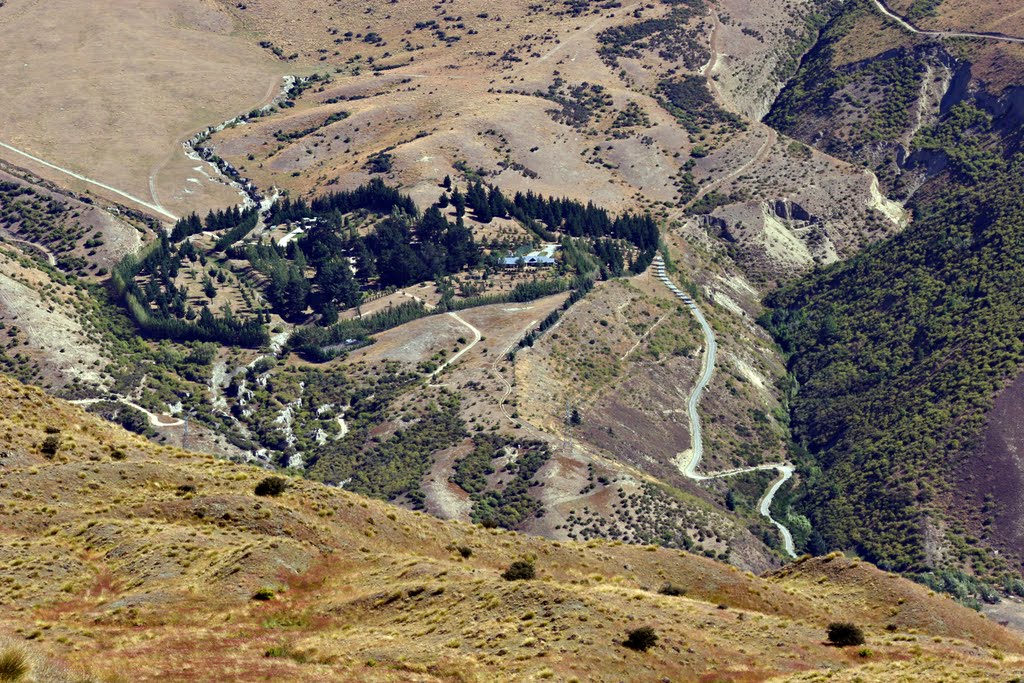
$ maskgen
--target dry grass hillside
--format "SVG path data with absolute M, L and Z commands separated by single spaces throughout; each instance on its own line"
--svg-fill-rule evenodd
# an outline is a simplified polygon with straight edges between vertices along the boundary
M 987 0 L 983 2 L 971 2 L 964 0 L 941 0 L 932 13 L 916 19 L 915 24 L 925 29 L 938 30 L 992 32 L 1024 38 L 1024 9 L 1012 0 Z M 973 77 L 984 83 L 986 89 L 994 95 L 1001 95 L 1007 88 L 1024 86 L 1024 45 L 1009 42 L 973 40 L 960 42 L 952 49 L 957 56 L 972 63 L 971 72 Z M 865 30 L 856 34 L 865 47 L 869 46 L 870 54 L 862 55 L 862 59 L 879 54 L 885 49 L 896 48 L 903 45 L 919 44 L 923 39 L 908 33 L 891 22 L 885 22 L 879 14 L 873 14 L 871 21 L 886 24 L 875 29 L 869 24 L 863 26 Z M 890 4 L 892 8 L 905 16 L 908 8 L 906 0 Z
M 790 144 L 757 122 L 797 63 L 799 44 L 793 45 L 793 26 L 802 27 L 811 3 L 769 8 L 755 3 L 659 3 L 609 5 L 593 2 L 559 2 L 544 6 L 519 0 L 496 10 L 484 2 L 373 4 L 362 6 L 305 5 L 288 11 L 289 22 L 279 21 L 284 10 L 273 3 L 252 3 L 233 11 L 237 19 L 260 33 L 296 67 L 312 57 L 320 75 L 279 112 L 215 134 L 208 146 L 260 186 L 283 188 L 296 195 L 354 186 L 379 173 L 411 194 L 424 207 L 437 200 L 441 178 L 482 178 L 510 193 L 526 190 L 594 202 L 613 210 L 648 209 L 668 220 L 681 218 L 690 201 L 709 195 L 699 213 L 708 213 L 723 203 L 757 208 L 753 215 L 733 216 L 754 236 L 741 235 L 756 261 L 766 261 L 775 272 L 791 274 L 851 253 L 867 241 L 901 228 L 897 207 L 884 207 L 874 199 L 871 177 L 858 168 L 825 156 L 786 153 Z M 832 249 L 811 250 L 760 210 L 764 203 L 791 196 L 816 217 Z M 878 220 L 879 227 L 866 235 L 859 224 Z M 796 256 L 784 252 L 796 242 Z
M 0 59 L 0 77 L 5 84 L 6 113 L 0 125 L 0 141 L 175 212 L 237 203 L 239 195 L 211 178 L 212 168 L 186 158 L 179 143 L 196 131 L 264 103 L 279 89 L 284 70 L 226 13 L 210 0 L 75 2 L 52 3 L 42 0 L 11 0 L 0 6 L 0 43 L 6 46 Z M 4 149 L 1 156 L 13 163 L 28 165 L 46 177 L 79 190 L 102 191 Z
M 1015 0 L 942 0 L 938 2 L 916 2 L 912 0 L 890 0 L 889 7 L 902 16 L 911 18 L 915 25 L 927 30 L 944 31 L 966 31 L 986 33 L 1000 33 L 1011 36 L 1024 37 L 1024 11 Z M 971 75 L 984 83 L 987 90 L 998 96 L 1008 88 L 1023 85 L 1024 45 L 992 40 L 945 41 L 959 57 L 972 63 Z M 927 39 L 907 32 L 877 12 L 873 12 L 859 22 L 860 31 L 853 33 L 837 56 L 847 63 L 876 56 L 890 49 L 923 44 Z M 932 6 L 932 10 L 920 15 L 920 10 Z M 916 5 L 918 12 L 911 10 Z
M 280 497 L 256 497 L 253 489 L 267 472 L 173 449 L 157 447 L 5 377 L 1 379 L 0 410 L 6 445 L 0 456 L 0 627 L 2 656 L 25 654 L 40 670 L 13 680 L 149 681 L 154 680 L 233 681 L 715 680 L 720 681 L 810 680 L 822 675 L 850 680 L 1011 680 L 1024 662 L 1021 639 L 978 615 L 891 575 L 837 557 L 808 561 L 764 579 L 682 552 L 598 542 L 560 543 L 431 518 L 309 482 L 293 479 Z M 827 622 L 850 618 L 865 628 L 868 642 L 859 652 L 823 643 Z M 626 631 L 652 625 L 660 639 L 645 654 L 621 646 Z M 508 582 L 500 574 L 515 560 L 533 561 L 537 579 Z M 659 593 L 665 583 L 684 589 L 684 597 Z
M 1017 36 L 1024 34 L 1024 9 L 1014 0 L 986 0 L 982 2 L 970 2 L 966 0 L 941 0 L 937 2 L 920 3 L 913 0 L 892 0 L 889 4 L 892 9 L 905 16 L 913 16 L 918 25 L 937 30 L 962 30 L 982 32 L 997 32 Z M 921 6 L 925 7 L 932 6 L 931 11 L 920 12 Z M 915 5 L 919 6 L 915 12 Z
M 94 281 L 102 280 L 125 255 L 136 253 L 152 236 L 143 216 L 123 213 L 122 207 L 105 206 L 91 198 L 78 196 L 21 168 L 0 162 L 0 235 L 39 261 Z
M 39 270 L 37 264 L 13 248 L 0 247 L 0 325 L 4 332 L 0 348 L 0 360 L 4 371 L 51 390 L 59 389 L 78 382 L 94 385 L 104 384 L 102 360 L 105 356 L 80 312 L 89 308 L 86 298 L 72 286 L 51 279 L 47 273 Z

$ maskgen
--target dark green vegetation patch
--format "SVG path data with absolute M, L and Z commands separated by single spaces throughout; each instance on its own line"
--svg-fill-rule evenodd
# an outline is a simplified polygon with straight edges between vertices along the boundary
M 962 107 L 952 110 L 941 124 L 922 133 L 919 145 L 940 148 L 950 166 L 931 193 L 920 195 L 914 205 L 919 219 L 905 233 L 770 296 L 764 322 L 781 344 L 800 388 L 792 403 L 792 430 L 803 456 L 801 474 L 808 484 L 800 506 L 810 518 L 823 545 L 810 549 L 851 548 L 885 568 L 919 572 L 931 566 L 926 547 L 929 524 L 952 504 L 954 474 L 980 436 L 993 396 L 1020 372 L 1024 358 L 1024 239 L 1024 155 L 1008 159 L 990 152 L 987 118 Z M 985 577 L 1004 571 L 1005 561 L 989 552 L 958 518 L 948 519 L 948 539 L 957 558 Z M 961 178 L 976 179 L 977 184 L 955 182 Z

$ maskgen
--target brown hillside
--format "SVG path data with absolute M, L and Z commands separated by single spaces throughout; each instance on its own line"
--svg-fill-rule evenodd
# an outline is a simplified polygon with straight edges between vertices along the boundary
M 824 557 L 802 559 L 772 574 L 768 580 L 782 583 L 808 597 L 820 609 L 836 620 L 849 619 L 859 622 L 883 623 L 888 630 L 901 631 L 919 630 L 940 637 L 964 638 L 988 642 L 1012 649 L 1020 646 L 1019 638 L 973 611 L 960 609 L 948 596 L 935 594 L 926 587 L 909 581 L 894 581 L 895 575 L 883 571 L 868 563 L 835 553 Z
M 7 113 L 0 122 L 0 141 L 177 213 L 213 206 L 222 207 L 238 202 L 238 193 L 209 177 L 215 173 L 211 167 L 186 158 L 179 143 L 199 130 L 266 102 L 279 88 L 284 70 L 215 3 L 201 0 L 172 0 L 98 3 L 79 0 L 58 4 L 37 0 L 22 0 L 0 4 L 0 41 L 6 48 L 0 58 L 0 77 L 5 83 Z M 94 185 L 71 179 L 68 175 L 34 163 L 7 149 L 2 157 L 76 189 L 113 197 Z
M 1015 0 L 940 0 L 932 12 L 917 20 L 919 26 L 935 30 L 960 30 L 984 32 L 998 32 L 1019 37 L 1024 31 L 1024 8 Z M 896 11 L 906 13 L 915 3 L 911 0 L 896 0 L 889 5 Z
M 1020 663 L 1024 647 L 1014 636 L 976 615 L 894 577 L 860 566 L 836 577 L 809 572 L 821 559 L 765 580 L 687 553 L 606 543 L 566 544 L 439 520 L 298 479 L 279 497 L 255 497 L 252 490 L 266 472 L 147 443 L 11 379 L 0 378 L 0 411 L 6 444 L 0 460 L 0 630 L 14 645 L 91 672 L 96 680 L 282 681 L 347 680 L 434 681 L 505 680 L 763 680 L 825 669 L 863 669 L 862 680 L 890 680 L 871 673 L 876 662 L 905 661 L 948 675 L 970 669 L 979 680 L 1005 681 Z M 862 658 L 822 643 L 825 624 L 839 613 L 866 626 L 871 654 Z M 627 629 L 652 624 L 662 639 L 644 655 L 619 645 Z M 505 582 L 499 575 L 512 559 L 533 559 L 539 574 L 534 582 Z M 880 610 L 890 595 L 904 598 L 897 632 L 884 631 L 893 618 Z M 687 590 L 687 597 L 668 597 L 655 591 L 668 581 Z M 48 459 L 39 447 L 48 436 L 61 439 L 57 455 Z M 873 583 L 869 593 L 853 589 L 864 582 L 848 580 L 849 572 L 866 573 Z M 274 593 L 268 602 L 250 599 L 262 587 Z
M 1020 419 L 1024 394 L 1024 377 L 1019 376 L 996 397 L 993 408 L 988 415 L 984 434 L 971 457 L 960 468 L 965 490 L 962 498 L 961 513 L 970 520 L 972 531 L 993 544 L 999 554 L 1019 561 L 1024 545 L 1024 462 L 1019 445 L 1024 437 L 1024 424 Z

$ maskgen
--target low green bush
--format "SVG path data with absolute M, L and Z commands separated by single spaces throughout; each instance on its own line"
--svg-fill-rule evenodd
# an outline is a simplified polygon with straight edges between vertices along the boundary
M 273 589 L 269 588 L 259 588 L 252 596 L 252 600 L 259 601 L 268 601 L 273 599 L 276 593 Z
M 286 480 L 281 477 L 275 476 L 269 476 L 259 482 L 256 486 L 254 490 L 255 495 L 260 496 L 279 496 L 286 490 L 288 485 Z
M 507 581 L 526 580 L 531 580 L 535 578 L 535 569 L 533 564 L 527 561 L 514 561 L 501 576 Z

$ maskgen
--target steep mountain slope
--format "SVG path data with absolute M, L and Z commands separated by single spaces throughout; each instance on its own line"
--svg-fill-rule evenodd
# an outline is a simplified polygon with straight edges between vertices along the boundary
M 1024 646 L 1019 637 L 925 589 L 859 563 L 833 557 L 801 562 L 784 573 L 762 579 L 687 553 L 603 542 L 559 543 L 458 523 L 446 523 L 328 487 L 292 478 L 280 496 L 253 496 L 254 487 L 267 472 L 152 444 L 9 379 L 0 378 L 0 412 L 7 439 L 0 461 L 0 629 L 5 647 L 45 654 L 100 681 L 356 680 L 433 681 L 566 679 L 655 681 L 713 676 L 718 680 L 800 680 L 812 671 L 838 670 L 865 681 L 889 680 L 884 667 L 895 665 L 909 675 L 969 676 L 976 681 L 1007 681 L 1024 660 Z M 826 622 L 852 617 L 867 630 L 869 648 L 857 656 L 822 643 Z M 644 655 L 619 645 L 628 629 L 653 625 L 661 639 Z M 504 581 L 499 574 L 516 559 L 530 560 L 539 574 L 536 581 Z M 656 593 L 667 582 L 686 592 L 684 597 Z
M 1024 221 L 1020 168 L 1021 112 L 1019 102 L 1024 73 L 1017 68 L 990 84 L 985 63 L 992 47 L 984 41 L 938 41 L 911 34 L 879 18 L 870 3 L 856 3 L 835 17 L 768 119 L 778 126 L 831 152 L 876 167 L 884 182 L 907 198 L 917 220 L 906 232 L 768 297 L 771 314 L 764 320 L 790 356 L 789 366 L 799 387 L 792 404 L 794 438 L 805 453 L 806 490 L 796 496 L 815 526 L 812 548 L 854 548 L 881 565 L 915 573 L 952 567 L 954 573 L 936 583 L 963 596 L 991 599 L 989 589 L 967 588 L 977 577 L 1009 591 L 1019 590 L 1023 558 L 1019 554 L 1020 509 L 1016 495 L 1021 463 L 1006 455 L 1007 440 L 997 433 L 1017 405 L 1010 389 L 985 438 L 986 419 L 995 399 L 1021 372 L 1020 232 Z M 994 462 L 1005 467 L 996 477 L 992 472 Z M 883 41 L 876 40 L 879 20 Z
M 267 49 L 294 63 L 315 55 L 325 70 L 297 83 L 281 106 L 215 132 L 200 144 L 268 194 L 277 187 L 293 201 L 310 201 L 328 191 L 379 177 L 404 189 L 420 209 L 438 205 L 450 216 L 448 185 L 462 188 L 480 181 L 510 196 L 528 192 L 561 196 L 613 210 L 644 210 L 674 231 L 666 240 L 682 279 L 709 300 L 709 316 L 722 335 L 726 371 L 717 374 L 706 401 L 710 462 L 725 468 L 761 463 L 782 456 L 787 430 L 777 379 L 783 374 L 775 352 L 756 325 L 758 286 L 831 262 L 903 227 L 902 209 L 883 198 L 871 173 L 778 136 L 773 130 L 734 113 L 761 113 L 796 65 L 828 2 L 764 8 L 690 0 L 623 7 L 602 3 L 507 4 L 499 15 L 483 5 L 371 4 L 360 10 L 311 3 L 295 10 L 293 26 L 276 21 L 280 8 L 268 2 L 231 10 L 240 21 L 268 35 Z M 670 293 L 640 278 L 597 288 L 508 363 L 482 356 L 514 350 L 480 326 L 489 342 L 467 350 L 450 374 L 473 408 L 459 408 L 474 430 L 521 430 L 549 444 L 550 457 L 528 482 L 542 510 L 512 516 L 519 528 L 560 538 L 595 535 L 701 544 L 704 552 L 759 569 L 774 561 L 721 516 L 733 511 L 767 543 L 778 544 L 775 529 L 762 527 L 755 507 L 766 482 L 747 476 L 700 487 L 680 476 L 675 461 L 689 439 L 681 399 L 695 380 L 700 351 L 686 317 L 671 314 Z M 444 442 L 422 488 L 364 491 L 480 520 L 485 492 L 443 485 L 481 443 Z M 514 246 L 535 238 L 516 226 L 472 213 L 465 222 L 485 246 Z M 451 319 L 395 334 L 409 339 L 450 338 Z M 411 340 L 389 358 L 432 364 L 442 359 Z M 707 523 L 674 513 L 679 492 Z M 565 423 L 567 404 L 583 415 L 579 430 Z M 430 286 L 412 295 L 436 305 Z M 489 472 L 486 487 L 504 485 L 499 472 Z M 687 531 L 661 524 L 666 519 L 685 519 Z M 670 485 L 670 495 L 648 487 L 656 482 Z M 331 481 L 347 481 L 350 473 L 342 468 Z M 277 432 L 264 423 L 252 433 Z M 280 451 L 272 438 L 259 444 Z M 359 449 L 356 438 L 341 447 Z M 487 268 L 480 280 L 495 281 Z
M 203 144 L 261 187 L 281 187 L 295 194 L 313 195 L 338 182 L 349 187 L 377 173 L 406 189 L 421 207 L 437 200 L 436 187 L 446 175 L 485 179 L 510 194 L 525 190 L 594 202 L 611 210 L 644 208 L 666 221 L 684 220 L 692 204 L 694 213 L 710 213 L 721 205 L 735 205 L 727 222 L 758 276 L 768 280 L 851 254 L 864 244 L 901 228 L 899 211 L 882 211 L 869 173 L 830 157 L 804 153 L 745 115 L 760 116 L 797 63 L 797 59 L 818 23 L 819 2 L 767 8 L 690 0 L 625 6 L 564 2 L 544 8 L 525 2 L 508 3 L 500 16 L 474 4 L 433 6 L 421 1 L 397 11 L 376 7 L 360 16 L 362 33 L 341 32 L 346 18 L 335 11 L 300 12 L 297 21 L 333 38 L 333 47 L 320 47 L 323 64 L 333 67 L 305 85 L 280 111 L 219 132 Z M 787 197 L 814 219 L 795 222 L 766 209 Z M 259 27 L 270 25 L 274 7 L 249 5 L 238 18 Z M 279 42 L 308 35 L 277 28 Z
M 199 29 L 224 50 L 228 76 L 246 54 L 252 67 L 230 87 L 205 82 L 200 102 L 220 86 L 227 104 L 270 74 L 293 73 L 271 106 L 224 113 L 210 105 L 154 120 L 164 141 L 172 120 L 212 126 L 186 143 L 190 166 L 173 170 L 182 205 L 221 206 L 223 193 L 193 197 L 180 189 L 204 174 L 246 196 L 241 208 L 186 218 L 105 274 L 115 250 L 85 237 L 68 216 L 48 221 L 75 238 L 25 232 L 41 207 L 2 199 L 13 247 L 39 258 L 39 276 L 19 260 L 16 301 L 0 301 L 7 323 L 30 313 L 38 333 L 24 342 L 13 329 L 5 366 L 161 443 L 184 444 L 238 460 L 258 460 L 416 510 L 564 539 L 607 538 L 695 550 L 757 572 L 779 565 L 778 536 L 757 511 L 769 475 L 760 472 L 696 485 L 678 468 L 691 434 L 686 402 L 705 357 L 704 338 L 673 294 L 644 273 L 657 249 L 668 259 L 673 277 L 702 307 L 721 344 L 720 360 L 701 406 L 709 467 L 724 470 L 785 460 L 791 422 L 819 457 L 845 435 L 814 409 L 841 388 L 824 373 L 839 348 L 811 332 L 832 303 L 821 284 L 801 284 L 772 300 L 782 310 L 774 321 L 805 391 L 791 404 L 793 381 L 756 319 L 761 295 L 800 273 L 814 273 L 904 229 L 910 215 L 885 193 L 896 193 L 932 225 L 961 219 L 935 199 L 968 180 L 988 183 L 1020 141 L 1013 46 L 927 39 L 885 19 L 872 3 L 669 0 L 628 6 L 604 2 L 508 3 L 499 12 L 481 1 L 347 4 L 308 2 L 180 3 L 150 18 L 131 13 L 118 29 L 172 22 L 175 42 Z M 823 502 L 820 474 L 807 463 L 797 478 L 813 492 L 784 514 L 802 544 L 855 547 L 890 567 L 919 569 L 971 551 L 929 546 L 933 530 L 901 489 L 885 492 L 903 502 L 895 519 L 880 518 L 863 481 L 843 501 L 863 512 L 875 537 L 864 539 Z M 838 305 L 851 331 L 866 324 L 848 298 L 885 283 L 844 280 Z M 115 176 L 139 183 L 148 146 Z M 61 332 L 80 340 L 71 354 L 45 344 Z M 543 249 L 552 262 L 527 266 L 514 258 Z M 30 3 L 17 7 L 19 20 L 41 15 L 46 8 Z M 916 529 L 891 548 L 886 537 L 906 523 Z M 757 120 L 798 67 L 766 120 L 783 133 Z M 90 211 L 77 199 L 67 205 L 108 219 L 117 206 Z M 911 256 L 927 238 L 917 231 L 903 243 Z M 887 381 L 915 364 L 902 357 Z M 889 263 L 882 270 L 897 281 L 906 273 Z M 991 578 L 1004 568 L 979 556 Z M 917 324 L 915 309 L 892 325 Z M 990 200 L 982 188 L 963 201 Z M 874 341 L 893 330 L 875 324 Z M 914 469 L 934 466 L 930 452 Z M 141 100 L 148 89 L 128 83 Z
M 919 219 L 905 234 L 838 267 L 773 295 L 768 301 L 776 307 L 770 322 L 792 356 L 790 365 L 801 387 L 793 406 L 795 438 L 813 454 L 822 470 L 808 495 L 816 528 L 836 547 L 857 546 L 875 561 L 904 570 L 934 566 L 946 551 L 939 521 L 920 518 L 921 509 L 950 504 L 959 496 L 959 460 L 978 436 L 992 397 L 1020 368 L 1021 291 L 1019 287 L 1019 233 L 1024 215 L 1017 163 L 977 187 L 954 192 L 921 208 Z M 973 556 L 976 570 L 993 570 L 994 556 L 963 546 L 961 552 Z M 1019 572 L 1020 565 L 1013 548 L 1000 549 Z M 943 524 L 958 525 L 958 513 Z
M 708 314 L 720 331 L 727 366 L 707 392 L 709 461 L 727 468 L 781 455 L 787 435 L 775 380 L 782 368 L 754 319 L 757 291 L 710 247 L 705 228 L 685 219 L 687 203 L 745 200 L 756 217 L 743 246 L 755 261 L 779 240 L 796 244 L 797 258 L 783 258 L 786 273 L 851 252 L 870 236 L 853 228 L 853 216 L 874 215 L 870 177 L 825 155 L 792 156 L 772 132 L 725 109 L 730 100 L 705 83 L 714 66 L 719 23 L 723 42 L 764 29 L 743 52 L 746 65 L 773 63 L 777 86 L 791 56 L 783 26 L 813 10 L 811 6 L 723 20 L 704 2 L 694 0 L 622 7 L 600 3 L 510 4 L 499 14 L 482 2 L 339 5 L 332 3 L 178 3 L 149 18 L 127 12 L 116 30 L 148 35 L 170 20 L 169 41 L 204 30 L 223 51 L 231 75 L 244 38 L 264 51 L 247 76 L 259 80 L 270 62 L 296 75 L 275 102 L 191 139 L 185 149 L 194 163 L 178 181 L 194 184 L 196 206 L 217 207 L 221 198 L 203 195 L 199 175 L 236 180 L 261 207 L 182 221 L 162 242 L 145 226 L 145 248 L 113 265 L 107 239 L 54 242 L 69 217 L 49 217 L 49 234 L 22 235 L 36 208 L 2 199 L 17 249 L 53 255 L 3 307 L 7 321 L 32 312 L 34 335 L 10 343 L 11 370 L 158 441 L 304 470 L 312 477 L 447 517 L 488 522 L 561 539 L 603 537 L 689 548 L 759 571 L 778 564 L 776 532 L 761 527 L 756 507 L 763 481 L 701 487 L 680 477 L 673 460 L 689 439 L 676 402 L 693 382 L 700 352 L 669 291 L 638 278 L 596 284 L 579 312 L 566 312 L 565 329 L 591 328 L 599 393 L 586 402 L 550 343 L 567 338 L 540 334 L 557 318 L 579 275 L 602 280 L 641 273 L 657 246 L 657 224 L 681 226 L 667 242 L 694 282 L 718 303 Z M 410 195 L 386 206 L 349 206 L 310 216 L 310 199 L 381 177 Z M 382 224 L 424 257 L 420 268 L 399 248 L 347 281 L 342 259 L 355 258 L 357 238 L 379 246 Z M 630 432 L 613 397 L 650 391 L 663 378 L 650 368 L 663 362 L 676 393 L 644 406 L 644 429 Z M 560 212 L 507 213 L 518 190 L 579 199 L 564 227 Z M 564 249 L 551 269 L 501 267 L 502 256 L 550 241 Z M 597 235 L 591 198 L 614 217 L 632 211 L 647 236 Z M 304 232 L 321 219 L 337 229 L 328 259 L 317 259 Z M 797 184 L 797 173 L 833 179 L 828 192 L 809 192 L 764 214 Z M 72 323 L 94 337 L 67 354 L 42 341 L 67 332 Z M 464 253 L 461 261 L 421 247 L 443 220 L 444 251 Z M 136 166 L 152 151 L 147 145 L 130 157 L 131 192 L 142 178 Z M 474 187 L 490 202 L 502 190 L 509 203 L 483 215 Z M 579 430 L 562 424 L 566 400 L 585 416 Z M 26 3 L 10 15 L 27 24 L 47 8 Z M 105 177 L 108 159 L 99 156 L 79 170 Z M 125 81 L 140 106 L 151 106 L 149 89 Z M 148 122 L 162 131 L 181 111 L 174 107 Z M 395 206 L 409 216 L 410 226 L 384 220 Z M 97 203 L 88 213 L 110 218 L 119 207 Z M 662 434 L 656 449 L 634 447 L 652 433 Z M 420 231 L 422 217 L 435 202 L 434 227 Z M 78 296 L 47 298 L 55 282 Z M 209 81 L 194 100 L 201 105 L 219 83 Z M 818 215 L 803 249 L 807 209 Z M 587 364 L 586 349 L 573 348 L 571 364 Z M 159 77 L 143 53 L 138 71 Z M 321 271 L 337 278 L 326 297 Z M 85 25 L 91 9 L 75 7 Z M 881 219 L 883 233 L 899 224 Z M 792 177 L 775 172 L 796 165 Z

